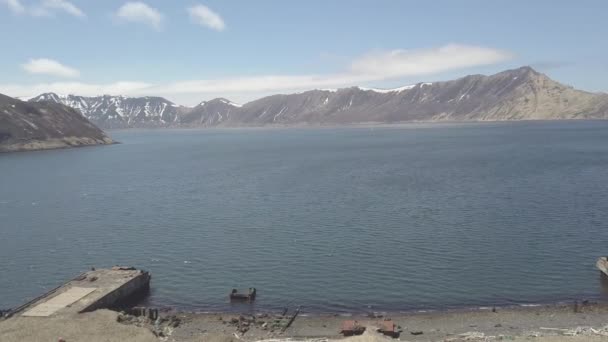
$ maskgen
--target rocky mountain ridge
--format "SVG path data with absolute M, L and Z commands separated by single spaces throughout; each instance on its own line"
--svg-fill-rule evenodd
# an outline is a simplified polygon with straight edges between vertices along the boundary
M 312 90 L 301 93 L 269 96 L 249 102 L 241 106 L 222 98 L 203 102 L 192 108 L 178 106 L 162 98 L 141 98 L 105 97 L 87 98 L 74 96 L 60 97 L 54 94 L 44 94 L 30 101 L 37 101 L 41 99 L 60 102 L 78 109 L 91 120 L 106 128 L 125 127 L 223 127 L 285 125 L 345 125 L 367 123 L 379 123 L 386 124 L 413 121 L 488 121 L 578 119 L 608 119 L 608 94 L 592 93 L 575 89 L 557 82 L 529 67 L 522 67 L 488 76 L 472 75 L 449 81 L 416 84 L 393 89 L 378 89 L 358 87 L 323 90 Z
M 86 117 L 98 126 L 105 128 L 152 127 L 159 127 L 171 125 L 185 108 L 161 97 L 131 97 L 106 95 L 93 97 L 89 97 L 73 95 L 62 96 L 52 93 L 46 93 L 37 96 L 29 100 L 30 102 L 51 101 L 63 104 L 78 110 Z

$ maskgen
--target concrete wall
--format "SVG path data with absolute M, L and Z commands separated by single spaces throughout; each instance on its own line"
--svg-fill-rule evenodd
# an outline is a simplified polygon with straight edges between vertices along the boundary
M 109 293 L 82 310 L 79 312 L 88 312 L 104 308 L 111 308 L 120 306 L 131 302 L 135 299 L 141 298 L 149 293 L 151 275 L 147 272 L 142 271 L 140 274 L 113 291 Z

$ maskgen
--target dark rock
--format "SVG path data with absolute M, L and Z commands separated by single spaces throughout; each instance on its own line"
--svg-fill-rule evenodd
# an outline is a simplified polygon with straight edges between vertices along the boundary
M 174 328 L 178 327 L 182 322 L 181 323 L 181 319 L 175 316 L 171 316 L 168 321 L 168 326 Z
M 413 335 L 422 335 L 423 333 L 423 331 L 411 331 L 410 333 Z

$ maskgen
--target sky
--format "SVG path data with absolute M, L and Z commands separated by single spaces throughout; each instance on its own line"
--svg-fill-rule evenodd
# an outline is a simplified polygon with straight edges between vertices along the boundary
M 0 93 L 17 97 L 30 97 L 46 92 L 92 96 L 104 94 L 132 96 L 162 96 L 179 104 L 193 105 L 219 96 L 242 103 L 271 94 L 354 86 L 393 88 L 414 83 L 447 80 L 471 74 L 492 74 L 507 69 L 528 65 L 560 82 L 588 91 L 608 92 L 608 27 L 606 20 L 608 0 L 559 1 L 499 0 L 420 1 L 394 0 L 319 0 L 295 1 L 273 0 L 242 1 L 222 0 L 152 0 L 136 1 L 114 0 L 0 0 Z

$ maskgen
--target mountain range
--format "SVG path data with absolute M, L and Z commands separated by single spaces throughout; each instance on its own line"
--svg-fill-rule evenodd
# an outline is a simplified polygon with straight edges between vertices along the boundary
M 60 148 L 90 145 L 109 144 L 113 143 L 112 139 L 93 124 L 78 111 L 62 104 L 50 101 L 40 102 L 26 102 L 0 94 L 0 152 L 6 152 Z
M 30 102 L 49 101 L 64 104 L 78 110 L 91 121 L 103 128 L 152 127 L 225 127 L 283 125 L 343 125 L 369 123 L 395 123 L 413 121 L 494 121 L 519 120 L 594 119 L 608 119 L 608 94 L 586 92 L 559 83 L 528 66 L 489 75 L 471 75 L 451 81 L 423 83 L 392 89 L 379 89 L 356 87 L 338 89 L 312 90 L 300 93 L 272 95 L 240 105 L 223 98 L 205 101 L 194 107 L 179 106 L 161 97 L 143 97 L 133 98 L 118 96 L 85 97 L 72 95 L 61 96 L 51 93 L 43 94 L 31 99 Z
M 140 97 L 136 98 L 130 97 L 105 95 L 93 97 L 88 97 L 73 95 L 61 96 L 54 93 L 45 93 L 28 100 L 32 102 L 50 101 L 63 104 L 79 111 L 98 126 L 105 128 L 152 127 L 167 126 L 173 124 L 181 113 L 187 111 L 187 108 L 179 106 L 161 97 Z

